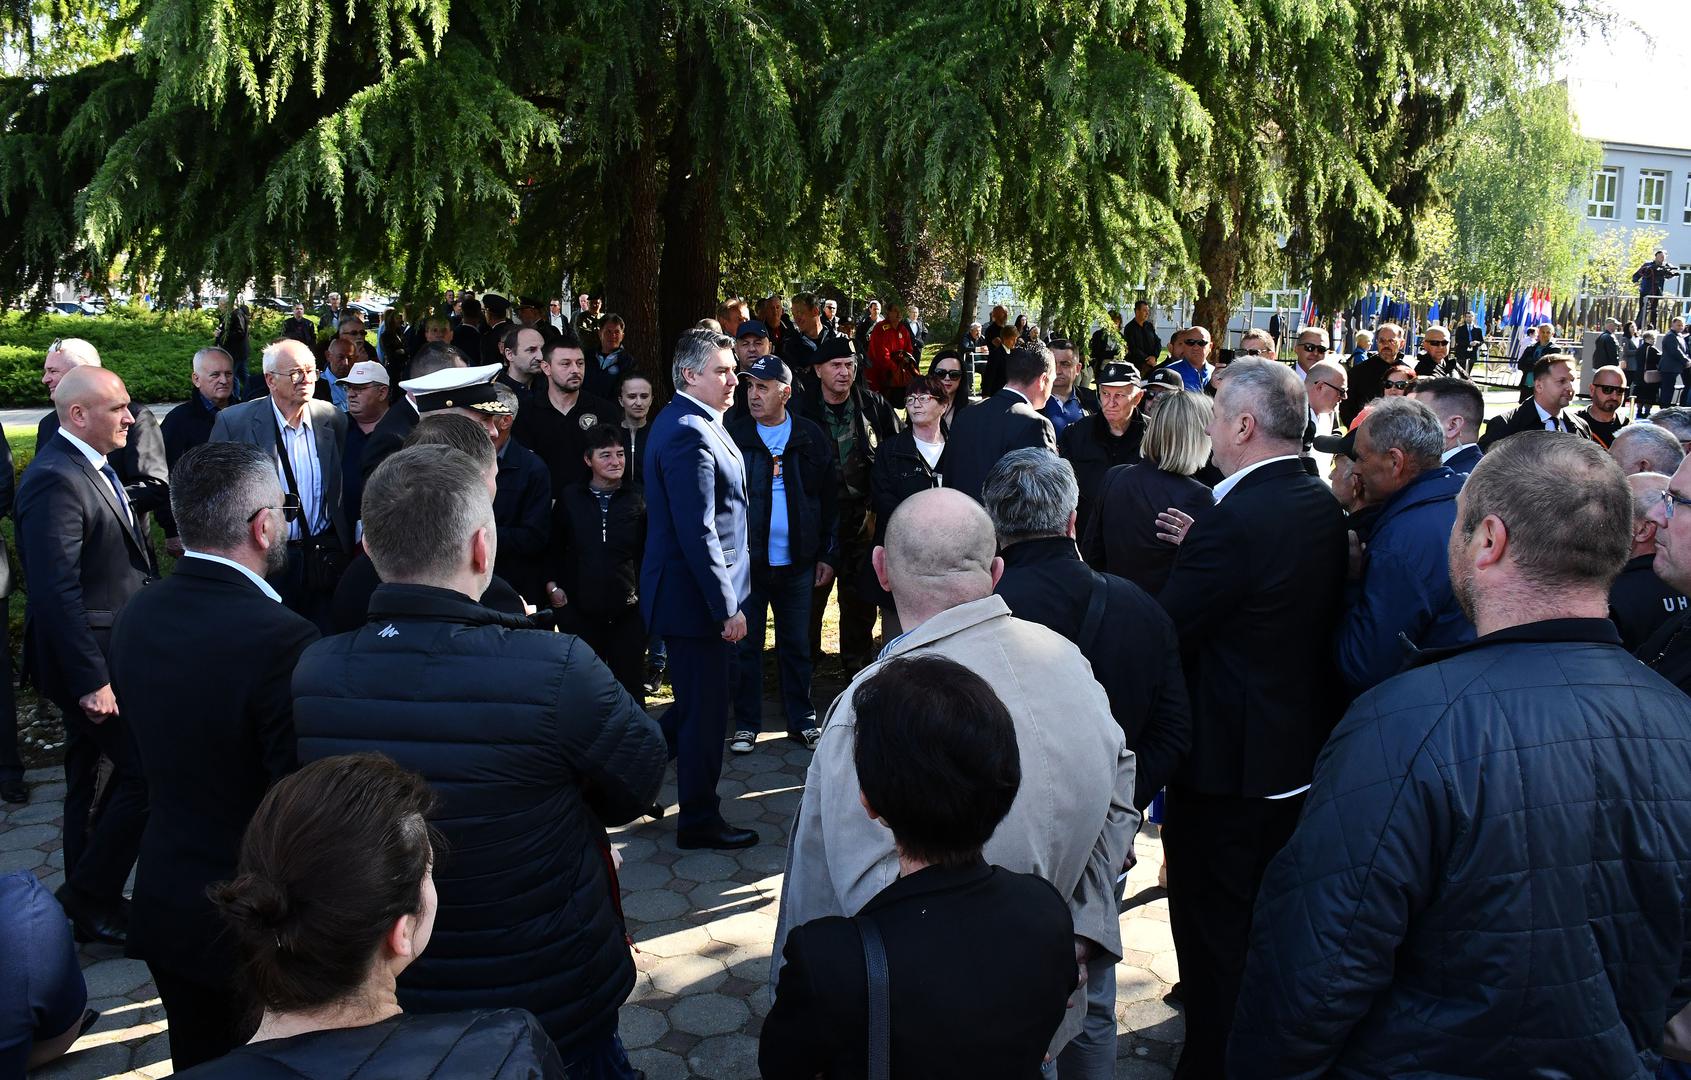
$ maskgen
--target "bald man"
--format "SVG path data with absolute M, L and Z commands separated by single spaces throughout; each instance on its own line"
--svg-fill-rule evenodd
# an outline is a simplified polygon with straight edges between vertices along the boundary
M 985 846 L 986 862 L 1046 878 L 1068 902 L 1074 921 L 1077 959 L 1089 964 L 1114 964 L 1122 955 L 1115 888 L 1140 819 L 1133 807 L 1135 762 L 1089 665 L 1074 644 L 1043 626 L 1013 618 L 1003 599 L 991 593 L 1003 570 L 991 521 L 978 502 L 952 489 L 931 489 L 904 500 L 890 520 L 885 546 L 873 549 L 873 565 L 880 583 L 892 593 L 905 634 L 892 640 L 831 707 L 812 760 L 791 841 L 771 973 L 772 986 L 783 962 L 782 947 L 791 928 L 823 916 L 852 916 L 899 875 L 891 831 L 863 814 L 854 763 L 854 693 L 892 656 L 937 655 L 963 663 L 986 678 L 1012 715 L 1021 752 L 1022 784 L 1009 813 Z M 1050 1050 L 1056 1054 L 1078 1034 L 1087 1010 L 1081 1005 L 1068 1010 Z
M 125 487 L 126 495 L 139 517 L 142 536 L 150 546 L 152 514 L 169 514 L 168 457 L 160 422 L 146 406 L 132 402 L 129 408 L 134 422 L 125 444 L 113 452 L 108 459 Z M 42 382 L 52 398 L 60 381 L 70 371 L 81 366 L 102 367 L 102 360 L 96 347 L 82 338 L 60 339 L 44 358 Z M 38 424 L 36 446 L 37 454 L 58 431 L 60 421 L 56 412 L 49 412 Z
M 134 423 L 127 391 L 118 375 L 91 365 L 79 365 L 61 375 L 54 394 L 59 426 L 22 475 L 16 506 L 18 544 L 27 584 L 25 665 L 40 691 L 63 711 L 66 729 L 65 884 L 57 893 L 80 939 L 123 944 L 125 933 L 121 902 L 124 883 L 137 855 L 148 801 L 133 735 L 126 727 L 113 693 L 107 662 L 113 619 L 156 571 L 152 555 L 139 530 L 139 519 L 107 457 L 127 444 Z M 103 753 L 114 765 L 97 823 L 89 829 L 98 761 Z

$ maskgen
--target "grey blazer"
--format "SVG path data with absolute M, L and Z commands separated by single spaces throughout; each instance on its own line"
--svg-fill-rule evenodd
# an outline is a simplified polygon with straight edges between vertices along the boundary
M 328 402 L 312 399 L 306 403 L 316 438 L 316 444 L 329 520 L 344 550 L 352 550 L 353 534 L 345 514 L 342 497 L 342 458 L 346 434 L 346 415 Z M 260 447 L 276 459 L 277 423 L 272 398 L 267 396 L 226 408 L 217 415 L 210 442 L 241 442 Z M 278 475 L 282 476 L 278 459 Z

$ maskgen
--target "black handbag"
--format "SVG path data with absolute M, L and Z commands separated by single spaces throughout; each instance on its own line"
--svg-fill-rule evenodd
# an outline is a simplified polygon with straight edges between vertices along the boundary
M 879 929 L 871 919 L 852 918 L 862 940 L 867 976 L 868 1000 L 868 1035 L 867 1080 L 890 1080 L 890 992 L 886 953 Z

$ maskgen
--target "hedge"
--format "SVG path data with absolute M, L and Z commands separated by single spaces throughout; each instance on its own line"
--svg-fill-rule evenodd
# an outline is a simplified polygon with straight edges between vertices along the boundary
M 57 338 L 78 337 L 88 340 L 100 351 L 103 365 L 122 376 L 133 400 L 144 403 L 185 401 L 189 393 L 188 375 L 193 353 L 212 341 L 215 331 L 214 314 L 206 311 L 152 312 L 139 307 L 115 307 L 103 316 L 31 315 L 19 312 L 0 313 L 0 407 L 48 406 L 49 400 L 41 380 L 41 368 L 48 345 Z M 281 313 L 254 310 L 251 339 L 256 345 L 280 334 Z M 255 349 L 250 363 L 258 362 Z

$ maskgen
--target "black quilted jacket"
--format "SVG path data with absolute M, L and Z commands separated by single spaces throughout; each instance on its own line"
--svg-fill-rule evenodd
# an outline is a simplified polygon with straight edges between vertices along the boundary
M 354 1076 L 362 1080 L 416 1080 L 425 1076 L 461 1080 L 564 1080 L 566 1074 L 557 1050 L 531 1014 L 521 1010 L 506 1010 L 426 1015 L 406 1014 L 364 1027 L 320 1031 L 248 1045 L 177 1076 L 203 1080 L 340 1080 Z
M 419 1013 L 516 1005 L 533 1011 L 567 1057 L 574 1043 L 610 1034 L 635 976 L 607 862 L 604 826 L 628 822 L 655 801 L 667 757 L 662 733 L 585 644 L 572 636 L 530 629 L 526 620 L 487 609 L 457 593 L 423 586 L 383 584 L 372 595 L 369 623 L 357 631 L 324 639 L 307 649 L 294 672 L 295 722 L 301 763 L 355 751 L 377 750 L 425 776 L 442 800 L 434 821 L 448 845 L 434 869 L 440 908 L 430 948 L 400 979 L 400 1004 Z
M 1691 699 L 1626 653 L 1608 620 L 1556 620 L 1492 633 L 1381 684 L 1357 700 L 1324 747 L 1296 834 L 1270 866 L 1256 902 L 1251 948 L 1230 1045 L 1230 1077 L 1653 1077 L 1665 1021 L 1691 998 L 1688 901 L 1691 897 Z

